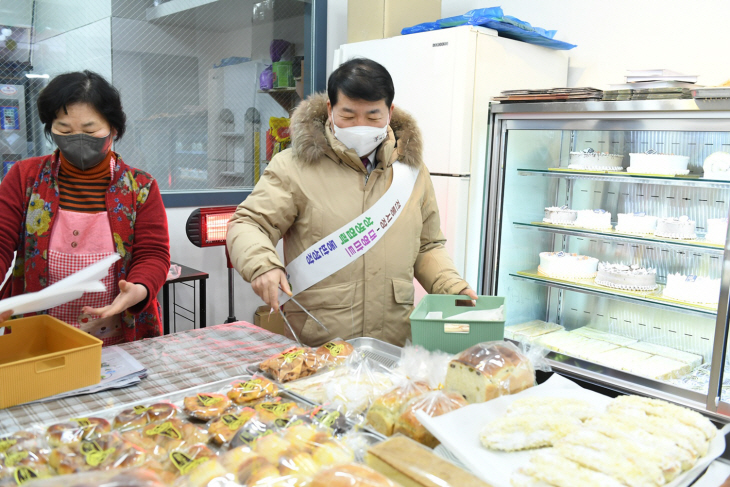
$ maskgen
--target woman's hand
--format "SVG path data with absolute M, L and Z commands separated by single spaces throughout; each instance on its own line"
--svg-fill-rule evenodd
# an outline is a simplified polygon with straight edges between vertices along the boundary
M 119 288 L 120 292 L 111 305 L 100 308 L 83 307 L 82 312 L 85 314 L 105 318 L 119 314 L 142 301 L 147 297 L 147 290 L 145 286 L 138 284 L 130 283 L 124 280 L 119 280 Z
M 1 313 L 0 314 L 0 324 L 7 320 L 12 316 L 13 312 L 12 310 L 8 310 L 8 311 Z

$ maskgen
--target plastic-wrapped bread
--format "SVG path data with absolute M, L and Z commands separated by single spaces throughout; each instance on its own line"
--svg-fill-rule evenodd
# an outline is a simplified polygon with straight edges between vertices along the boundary
M 400 385 L 376 399 L 368 410 L 366 418 L 369 425 L 380 433 L 386 436 L 391 436 L 397 419 L 406 403 L 415 397 L 422 395 L 430 390 L 429 386 L 425 382 L 409 380 Z
M 517 347 L 508 342 L 485 342 L 468 348 L 451 361 L 446 375 L 445 388 L 460 393 L 470 403 L 484 402 L 503 395 L 514 394 L 535 385 L 535 371 L 529 359 L 519 351 Z
M 629 348 L 664 357 L 684 363 L 689 365 L 691 369 L 695 368 L 703 363 L 703 357 L 700 355 L 682 351 L 672 348 L 646 342 L 637 342 L 626 346 Z
M 537 320 L 524 323 L 505 327 L 505 338 L 512 339 L 518 341 L 524 341 L 531 342 L 536 339 L 536 338 L 546 334 L 564 330 L 563 326 L 553 323 Z
M 371 467 L 404 487 L 490 487 L 486 483 L 449 462 L 435 455 L 432 451 L 408 438 L 401 436 L 395 436 L 368 449 L 365 459 L 366 463 Z
M 308 487 L 399 487 L 399 486 L 378 472 L 364 465 L 354 463 L 331 468 L 323 471 L 315 475 Z
M 354 347 L 349 343 L 343 340 L 334 340 L 324 344 L 315 350 L 317 361 L 319 367 L 339 365 L 343 363 L 349 355 L 353 353 Z
M 440 443 L 420 422 L 415 415 L 416 411 L 422 411 L 426 414 L 432 417 L 436 417 L 467 405 L 468 403 L 463 399 L 459 393 L 448 391 L 438 390 L 424 394 L 413 399 L 406 405 L 402 413 L 397 420 L 394 429 L 395 434 L 400 433 L 421 443 L 432 448 L 436 447 Z
M 263 361 L 259 366 L 261 370 L 270 374 L 276 380 L 280 382 L 286 382 L 294 380 L 314 374 L 319 369 L 317 358 L 315 351 L 310 348 L 296 347 L 292 347 Z

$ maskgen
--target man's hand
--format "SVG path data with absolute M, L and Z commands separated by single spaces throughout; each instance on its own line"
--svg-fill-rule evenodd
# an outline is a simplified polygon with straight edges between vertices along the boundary
M 473 300 L 477 300 L 478 296 L 472 289 L 468 288 L 466 288 L 459 294 L 461 295 L 465 295 L 472 299 Z
M 0 324 L 7 320 L 12 316 L 13 312 L 12 310 L 8 310 L 8 311 L 1 313 L 0 314 Z
M 290 296 L 292 295 L 285 273 L 281 268 L 275 268 L 259 276 L 252 281 L 251 285 L 255 293 L 264 300 L 265 303 L 275 310 L 279 312 L 278 292 L 280 287 L 284 292 Z
M 111 305 L 100 308 L 92 308 L 87 306 L 82 309 L 83 314 L 97 316 L 105 318 L 119 314 L 142 301 L 147 297 L 147 291 L 146 287 L 140 284 L 130 283 L 124 280 L 120 280 L 118 284 L 120 292 Z

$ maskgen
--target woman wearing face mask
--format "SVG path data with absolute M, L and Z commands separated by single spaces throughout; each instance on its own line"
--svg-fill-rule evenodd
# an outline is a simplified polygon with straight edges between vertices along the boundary
M 458 273 L 445 247 L 433 186 L 422 158 L 422 139 L 415 121 L 410 115 L 393 106 L 394 86 L 387 69 L 372 60 L 360 58 L 343 63 L 329 78 L 327 94 L 316 94 L 301 103 L 291 118 L 292 147 L 273 158 L 251 195 L 241 204 L 228 226 L 227 243 L 232 263 L 259 296 L 274 309 L 280 305 L 278 290 L 290 293 L 288 279 L 293 283 L 297 300 L 326 326 L 326 331 L 292 302 L 284 304 L 284 311 L 295 332 L 304 343 L 315 347 L 335 337 L 347 339 L 365 335 L 402 346 L 410 336 L 409 316 L 414 303 L 414 276 L 429 293 L 476 295 Z M 385 192 L 417 174 L 409 195 L 389 201 Z M 368 216 L 372 208 L 379 208 L 382 199 L 388 203 L 382 212 Z M 276 252 L 276 243 L 284 238 L 283 260 Z M 343 260 L 348 264 L 338 269 L 334 257 L 339 251 Z M 299 283 L 309 280 L 308 285 L 297 287 Z
M 104 282 L 108 291 L 101 293 L 87 293 L 75 301 L 47 310 L 48 314 L 99 337 L 107 345 L 161 335 L 160 311 L 156 296 L 166 279 L 170 263 L 166 213 L 156 181 L 150 175 L 126 165 L 120 156 L 111 150 L 112 142 L 123 137 L 126 119 L 118 91 L 98 74 L 84 70 L 55 77 L 39 95 L 38 110 L 46 135 L 59 147 L 52 154 L 20 161 L 13 166 L 0 185 L 0 276 L 4 276 L 16 255 L 12 273 L 1 292 L 2 298 L 38 291 L 111 254 L 118 253 L 121 257 L 109 270 Z M 8 319 L 12 312 L 0 315 L 0 322 Z

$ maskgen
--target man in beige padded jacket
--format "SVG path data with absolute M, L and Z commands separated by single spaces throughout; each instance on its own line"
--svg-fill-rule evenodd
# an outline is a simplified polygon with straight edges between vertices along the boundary
M 430 293 L 476 295 L 457 272 L 445 248 L 433 186 L 423 161 L 421 135 L 413 117 L 392 105 L 394 94 L 392 79 L 383 66 L 370 60 L 359 58 L 344 63 L 328 79 L 328 94 L 314 94 L 298 106 L 291 119 L 292 147 L 275 156 L 251 194 L 239 207 L 229 223 L 227 242 L 231 260 L 238 271 L 260 297 L 275 310 L 279 307 L 278 289 L 289 292 L 285 267 L 311 246 L 350 223 L 354 222 L 377 202 L 391 185 L 396 160 L 418 171 L 411 195 L 398 211 L 399 215 L 386 232 L 387 220 L 364 229 L 363 236 L 377 228 L 379 239 L 344 267 L 331 273 L 307 289 L 295 289 L 295 299 L 328 328 L 329 334 L 290 301 L 283 308 L 289 321 L 303 343 L 316 347 L 333 338 L 372 337 L 402 346 L 411 335 L 409 319 L 414 300 L 413 277 Z M 339 247 L 347 240 L 347 235 L 335 236 L 329 243 Z M 275 246 L 284 237 L 284 262 L 279 258 Z M 351 230 L 359 232 L 365 227 L 353 224 Z

